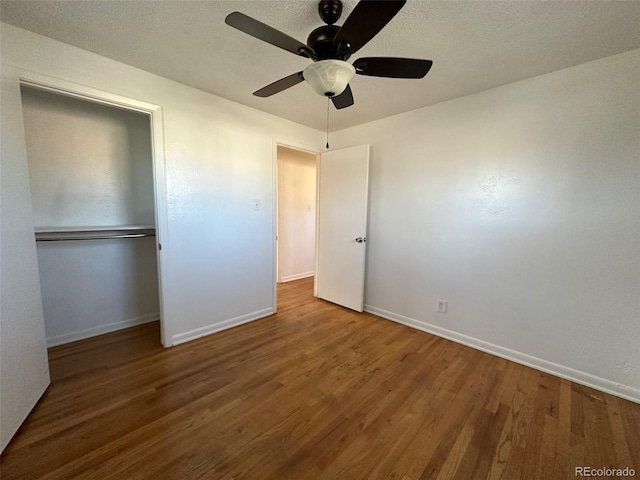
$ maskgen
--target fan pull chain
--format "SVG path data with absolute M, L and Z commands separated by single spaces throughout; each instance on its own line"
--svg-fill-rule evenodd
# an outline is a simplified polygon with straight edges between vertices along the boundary
M 326 149 L 329 149 L 329 119 L 330 101 L 330 97 L 327 97 L 327 116 L 326 123 L 327 127 L 326 134 Z

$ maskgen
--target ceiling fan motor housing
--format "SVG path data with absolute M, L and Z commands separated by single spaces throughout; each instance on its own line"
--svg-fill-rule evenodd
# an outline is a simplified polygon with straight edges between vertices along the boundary
M 339 30 L 340 30 L 340 26 L 332 25 L 324 25 L 313 30 L 310 34 L 307 40 L 307 44 L 315 51 L 316 55 L 319 60 L 330 59 L 348 60 L 349 56 L 346 52 L 344 45 L 334 45 L 333 41 Z
M 338 45 L 334 45 L 334 40 L 341 27 L 333 24 L 340 18 L 342 11 L 342 2 L 339 0 L 321 0 L 318 5 L 318 9 L 321 19 L 327 24 L 317 28 L 310 33 L 307 40 L 307 44 L 315 51 L 317 60 L 336 59 L 346 61 L 349 57 L 348 48 L 348 44 L 342 43 Z

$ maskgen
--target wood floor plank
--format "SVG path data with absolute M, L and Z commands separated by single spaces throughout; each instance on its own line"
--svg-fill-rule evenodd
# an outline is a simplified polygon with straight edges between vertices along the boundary
M 158 324 L 148 324 L 49 349 L 52 384 L 2 455 L 0 465 L 2 480 L 113 479 L 193 479 L 354 480 L 497 479 L 510 480 L 573 478 L 575 466 L 640 468 L 640 405 L 617 398 L 369 314 L 359 314 L 312 297 L 312 278 L 279 285 L 278 314 L 168 349 L 160 347 Z

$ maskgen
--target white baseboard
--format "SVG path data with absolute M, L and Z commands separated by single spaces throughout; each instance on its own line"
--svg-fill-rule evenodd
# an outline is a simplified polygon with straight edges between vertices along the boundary
M 269 307 L 261 310 L 240 316 L 203 327 L 193 330 L 172 336 L 171 341 L 172 339 L 171 345 L 174 346 L 214 333 L 230 328 L 231 328 L 265 317 L 274 313 L 273 307 Z
M 52 347 L 84 339 L 143 324 L 159 320 L 160 317 L 158 312 L 155 312 L 127 320 L 108 324 L 59 335 L 47 338 L 47 347 Z
M 592 388 L 597 390 L 617 396 L 636 403 L 640 403 L 640 390 L 600 377 L 562 365 L 484 341 L 425 322 L 381 309 L 370 305 L 364 305 L 364 311 L 405 325 L 497 356 Z
M 310 272 L 305 272 L 303 273 L 290 275 L 286 276 L 282 276 L 280 281 L 283 283 L 300 279 L 311 277 L 315 275 L 315 271 L 308 271 Z

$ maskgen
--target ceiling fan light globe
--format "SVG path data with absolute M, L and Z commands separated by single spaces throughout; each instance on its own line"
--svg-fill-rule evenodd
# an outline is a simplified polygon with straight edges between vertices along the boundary
M 304 80 L 311 85 L 315 92 L 322 96 L 337 96 L 343 93 L 349 83 L 355 74 L 355 68 L 347 62 L 339 60 L 322 60 L 309 65 L 304 69 L 303 74 Z

